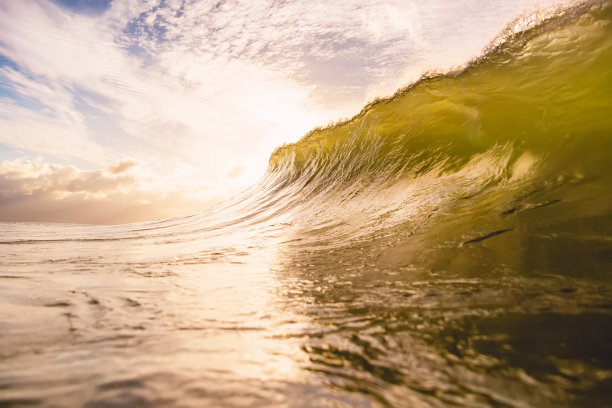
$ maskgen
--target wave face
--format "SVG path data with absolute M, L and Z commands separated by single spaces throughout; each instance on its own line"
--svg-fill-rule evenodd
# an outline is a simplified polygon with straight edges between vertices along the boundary
M 1 224 L 0 238 L 0 405 L 171 406 L 603 406 L 612 405 L 612 273 L 612 2 L 581 3 L 511 36 L 460 71 L 426 77 L 390 98 L 372 103 L 351 120 L 311 132 L 297 143 L 281 147 L 272 154 L 268 171 L 260 182 L 233 200 L 201 214 L 149 223 L 99 228 L 34 224 Z

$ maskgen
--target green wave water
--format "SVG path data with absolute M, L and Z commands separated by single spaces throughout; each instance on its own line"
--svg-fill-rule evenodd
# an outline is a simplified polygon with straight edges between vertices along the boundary
M 311 132 L 298 142 L 275 150 L 264 179 L 236 198 L 200 214 L 148 223 L 103 227 L 0 223 L 0 406 L 164 406 L 513 407 L 612 406 L 612 1 L 588 1 L 530 25 L 529 29 L 505 35 L 481 57 L 457 72 L 427 76 L 392 97 L 370 104 L 351 120 Z
M 427 76 L 390 98 L 371 103 L 352 119 L 326 128 L 314 130 L 296 143 L 280 147 L 271 155 L 268 177 L 299 190 L 300 199 L 324 200 L 332 212 L 348 214 L 375 208 L 384 218 L 370 226 L 373 231 L 390 225 L 418 229 L 438 243 L 448 241 L 470 243 L 504 234 L 503 240 L 513 240 L 513 236 L 522 235 L 559 254 L 548 254 L 550 261 L 543 269 L 608 278 L 609 257 L 595 254 L 607 251 L 611 228 L 612 180 L 610 176 L 612 143 L 612 35 L 610 2 L 586 2 L 556 15 L 526 30 L 505 37 L 502 42 L 460 71 Z M 502 248 L 520 258 L 519 252 L 529 250 L 524 242 Z M 589 260 L 589 272 L 566 258 L 578 256 Z M 357 228 L 363 234 L 365 225 L 360 222 Z
M 352 119 L 327 128 L 313 131 L 297 143 L 281 147 L 275 151 L 270 160 L 270 171 L 287 168 L 296 176 L 306 172 L 315 172 L 318 180 L 329 179 L 348 181 L 368 173 L 385 173 L 392 175 L 417 176 L 430 171 L 449 172 L 459 170 L 477 155 L 492 153 L 509 152 L 512 156 L 505 161 L 507 178 L 512 176 L 512 166 L 524 155 L 529 155 L 547 168 L 539 171 L 571 171 L 574 166 L 588 168 L 609 151 L 610 115 L 610 11 L 607 3 L 588 3 L 556 16 L 528 30 L 512 35 L 461 71 L 425 77 L 390 98 L 371 103 Z

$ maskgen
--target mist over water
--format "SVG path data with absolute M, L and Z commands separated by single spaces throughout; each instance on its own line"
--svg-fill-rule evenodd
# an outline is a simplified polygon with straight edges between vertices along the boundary
M 572 8 L 513 36 L 462 71 L 423 79 L 390 99 L 371 104 L 350 121 L 314 131 L 297 143 L 278 148 L 272 156 L 266 177 L 236 198 L 200 214 L 155 222 L 106 227 L 11 223 L 0 227 L 0 406 L 452 406 L 612 406 L 612 312 L 610 275 L 612 259 L 612 117 L 612 9 L 609 2 L 596 1 Z

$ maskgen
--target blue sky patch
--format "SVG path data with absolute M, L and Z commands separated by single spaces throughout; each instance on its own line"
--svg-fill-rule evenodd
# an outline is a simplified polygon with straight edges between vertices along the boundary
M 54 0 L 55 3 L 76 12 L 86 14 L 101 14 L 108 10 L 113 0 Z

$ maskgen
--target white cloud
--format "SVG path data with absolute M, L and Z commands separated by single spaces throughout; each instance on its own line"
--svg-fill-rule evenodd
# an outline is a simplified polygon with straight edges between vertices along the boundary
M 66 121 L 57 116 L 39 112 L 19 106 L 6 99 L 0 99 L 0 143 L 16 149 L 25 149 L 33 152 L 51 155 L 62 158 L 76 158 L 94 163 L 99 163 L 105 155 L 105 149 L 89 139 L 84 125 L 78 121 Z
M 208 200 L 197 195 L 197 191 L 189 191 L 184 188 L 164 189 L 150 182 L 149 173 L 141 168 L 138 162 L 128 159 L 116 162 L 103 169 L 85 171 L 69 165 L 48 164 L 39 160 L 17 159 L 0 163 L 0 221 L 28 220 L 33 221 L 50 221 L 80 223 L 107 223 L 129 222 L 180 215 L 197 210 L 212 203 Z

